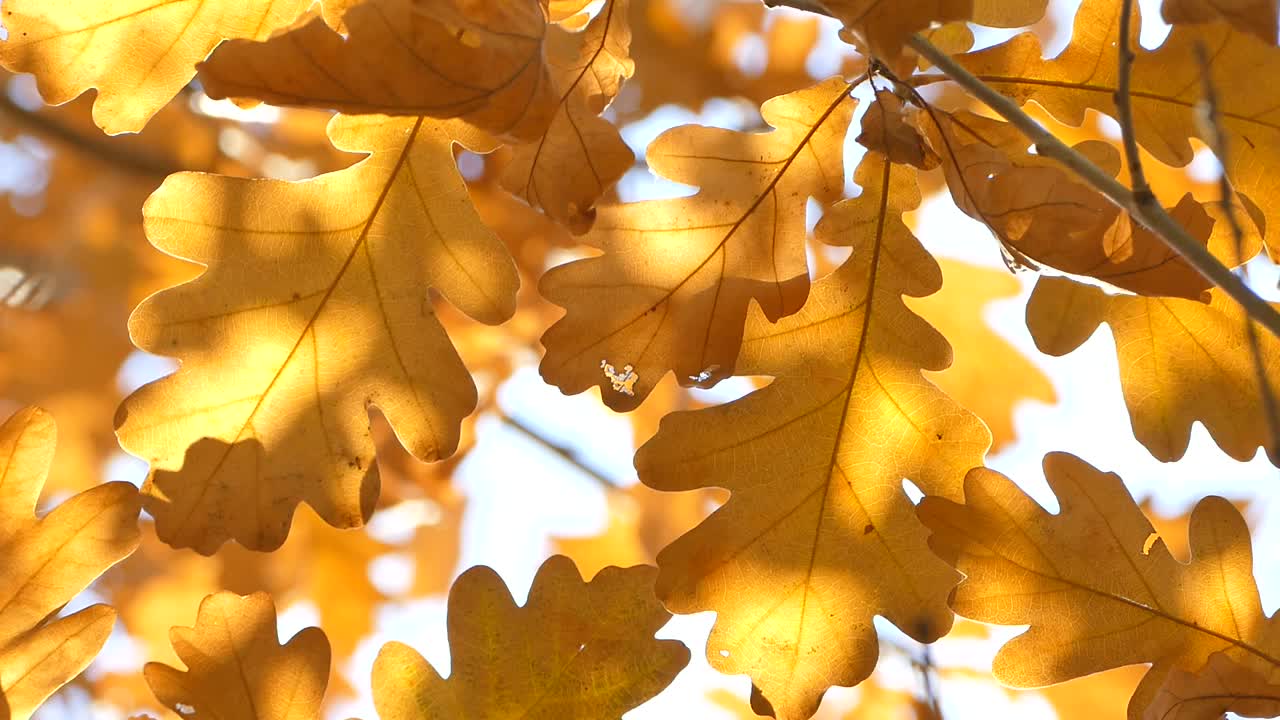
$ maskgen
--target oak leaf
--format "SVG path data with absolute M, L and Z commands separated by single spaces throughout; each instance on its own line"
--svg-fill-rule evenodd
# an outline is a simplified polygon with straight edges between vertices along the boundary
M 1206 665 L 1195 673 L 1179 669 L 1172 671 L 1145 714 L 1143 720 L 1220 720 L 1227 712 L 1246 717 L 1275 717 L 1280 715 L 1280 686 L 1270 683 L 1260 674 L 1234 661 L 1229 655 L 1219 652 L 1211 655 Z
M 1029 625 L 1031 629 L 1005 644 L 994 659 L 995 678 L 1014 687 L 1039 687 L 1126 665 L 1149 662 L 1153 665 L 1130 699 L 1129 718 L 1139 720 L 1173 670 L 1198 670 L 1214 652 L 1226 651 L 1237 661 L 1269 673 L 1280 666 L 1280 632 L 1262 612 L 1254 578 L 1248 529 L 1231 503 L 1214 496 L 1199 502 L 1190 523 L 1191 563 L 1181 564 L 1169 553 L 1116 474 L 1100 472 L 1071 454 L 1051 453 L 1044 460 L 1045 474 L 1061 509 L 1050 515 L 1006 477 L 982 467 L 969 471 L 964 484 L 965 505 L 944 498 L 926 497 L 917 508 L 920 519 L 932 532 L 928 545 L 966 576 L 952 593 L 951 606 L 960 616 L 1002 625 Z
M 204 59 L 222 40 L 234 38 L 264 40 L 275 30 L 291 23 L 311 4 L 309 0 L 119 0 L 108 4 L 89 0 L 66 0 L 51 3 L 44 0 L 6 0 L 1 13 L 9 38 L 0 44 L 0 64 L 13 71 L 35 74 L 43 100 L 53 104 L 64 104 L 92 87 L 99 91 L 94 108 L 94 120 L 108 135 L 140 131 L 149 119 L 194 77 L 196 63 Z
M 549 30 L 547 56 L 559 100 L 553 117 L 542 138 L 516 147 L 502 178 L 502 186 L 577 232 L 585 232 L 593 221 L 595 203 L 634 163 L 635 157 L 613 124 L 599 116 L 619 93 L 624 80 L 634 74 L 634 64 L 628 54 L 630 34 L 627 18 L 630 0 L 609 0 L 582 32 L 572 33 L 555 26 Z
M 1230 154 L 1223 163 L 1235 189 L 1260 206 L 1267 228 L 1280 227 L 1280 175 L 1270 170 L 1280 164 L 1280 97 L 1271 85 L 1259 86 L 1253 79 L 1280 73 L 1280 49 L 1220 22 L 1212 25 L 1176 26 L 1162 45 L 1154 50 L 1140 49 L 1136 37 L 1130 41 L 1137 51 L 1132 73 L 1132 100 L 1137 140 L 1162 163 L 1181 167 L 1195 157 L 1189 137 L 1205 138 L 1205 128 L 1194 111 L 1204 96 L 1202 72 L 1195 47 L 1202 43 L 1208 53 L 1210 77 L 1218 93 L 1223 128 Z M 1077 12 L 1072 40 L 1058 57 L 1045 61 L 1039 39 L 1032 33 L 1023 33 L 1002 44 L 957 58 L 963 65 L 994 89 L 1020 102 L 1035 101 L 1060 120 L 1071 125 L 1081 125 L 1089 108 L 1114 116 L 1119 64 L 1116 51 L 1121 4 L 1112 0 L 1085 0 Z M 1273 252 L 1278 240 L 1270 236 L 1267 243 Z
M 896 58 L 911 35 L 929 28 L 936 23 L 972 20 L 979 24 L 1003 27 L 1019 27 L 1033 23 L 1044 14 L 1047 0 L 900 0 L 896 2 L 883 2 L 879 0 L 820 0 L 822 4 L 836 17 L 844 22 L 846 29 L 855 33 L 870 55 L 889 61 Z
M 52 417 L 34 407 L 21 410 L 0 426 L 0 551 L 0 689 L 9 715 L 16 720 L 26 720 L 53 692 L 84 670 L 103 646 L 114 625 L 115 611 L 106 605 L 96 604 L 62 618 L 56 617 L 58 611 L 105 570 L 131 553 L 139 542 L 137 519 L 141 507 L 136 489 L 128 483 L 107 483 L 73 496 L 40 519 L 33 514 L 53 458 L 57 432 Z
M 546 18 L 540 0 L 509 0 L 505 2 L 473 2 L 466 0 L 369 0 L 349 8 L 341 18 L 348 35 L 344 38 L 319 18 L 264 42 L 228 42 L 199 67 L 201 81 L 210 97 L 248 98 L 278 105 L 327 108 L 354 114 L 376 113 L 461 119 L 496 135 L 524 139 L 537 138 L 546 128 L 557 103 L 544 57 Z
M 1258 448 L 1272 445 L 1257 375 L 1245 330 L 1246 316 L 1238 304 L 1215 290 L 1208 304 L 1183 299 L 1109 295 L 1100 289 L 1063 278 L 1042 277 L 1027 306 L 1027 324 L 1041 352 L 1062 356 L 1083 344 L 1104 321 L 1114 333 L 1124 395 L 1137 439 L 1158 459 L 1167 462 L 1179 460 L 1187 450 L 1192 423 L 1201 422 L 1221 449 L 1240 462 L 1254 457 Z M 1280 340 L 1260 329 L 1257 334 L 1266 375 L 1273 393 L 1280 378 Z
M 175 355 L 184 363 L 178 373 L 143 387 L 121 405 L 117 431 L 123 447 L 153 464 L 144 492 L 159 535 L 169 544 L 210 554 L 229 537 L 254 550 L 275 549 L 284 541 L 295 504 L 306 500 L 325 521 L 338 527 L 359 527 L 368 517 L 379 489 L 366 408 L 374 404 L 385 414 L 405 448 L 424 461 L 448 456 L 457 445 L 459 422 L 475 407 L 476 389 L 434 314 L 426 288 L 433 287 L 471 317 L 494 325 L 513 314 L 517 281 L 514 265 L 499 240 L 480 223 L 452 159 L 455 141 L 482 151 L 489 142 L 458 121 L 337 117 L 329 134 L 339 148 L 370 153 L 370 157 L 351 168 L 299 183 L 239 179 L 188 173 L 171 176 L 144 206 L 148 236 L 158 248 L 209 266 L 205 275 L 152 297 L 136 310 L 129 326 L 135 343 L 144 350 Z
M 1161 11 L 1164 21 L 1173 25 L 1211 22 L 1215 20 L 1225 20 L 1238 31 L 1255 35 L 1264 42 L 1275 45 L 1280 28 L 1280 8 L 1274 0 L 1164 0 Z
M 542 338 L 547 351 L 540 368 L 544 378 L 567 393 L 579 393 L 597 384 L 607 405 L 618 411 L 637 408 L 668 371 L 674 371 L 682 385 L 709 385 L 732 373 L 750 300 L 756 300 L 771 321 L 798 311 L 808 295 L 809 280 L 804 248 L 806 205 L 809 196 L 829 204 L 843 193 L 843 143 L 855 103 L 844 80 L 834 77 L 817 85 L 766 102 L 760 110 L 774 131 L 754 134 L 687 125 L 666 132 L 651 144 L 646 155 L 650 169 L 665 177 L 702 188 L 691 197 L 622 204 L 601 208 L 595 225 L 582 241 L 603 250 L 605 254 L 556 267 L 544 275 L 540 287 L 545 297 L 568 311 Z
M 242 597 L 227 591 L 205 597 L 200 605 L 195 625 L 189 628 L 175 627 L 171 632 L 172 646 L 188 669 L 182 670 L 154 662 L 145 665 L 145 677 L 159 701 L 182 717 L 194 720 L 232 718 L 255 720 L 311 720 L 318 718 L 329 675 L 330 649 L 324 633 L 316 627 L 305 628 L 282 646 L 278 641 L 275 605 L 268 594 L 260 593 Z
M 1006 270 L 981 267 L 954 260 L 939 259 L 944 281 L 940 292 L 926 297 L 908 299 L 907 305 L 949 339 L 954 348 L 954 363 L 945 370 L 925 375 L 941 390 L 982 419 L 991 431 L 993 438 L 991 451 L 996 452 L 1015 440 L 1014 411 L 1020 402 L 1034 400 L 1053 405 L 1057 398 L 1053 385 L 1038 367 L 1020 350 L 994 331 L 983 316 L 993 303 L 1018 296 L 1022 286 L 1018 279 Z
M 989 226 L 1016 263 L 1026 264 L 1025 258 L 1070 273 L 1091 276 L 1139 294 L 1198 298 L 1210 283 L 1155 234 L 1131 220 L 1127 214 L 1055 161 L 1028 152 L 1025 137 L 1013 125 L 962 112 L 951 116 L 936 111 L 929 117 L 941 120 L 941 125 L 929 125 L 937 147 L 945 148 L 944 170 L 954 203 L 967 214 Z M 1188 193 L 1169 213 L 1199 241 L 1220 245 L 1229 233 L 1228 223 L 1214 221 L 1214 217 Z M 1119 169 L 1119 153 L 1110 144 L 1087 140 L 1076 148 L 1113 176 Z
M 379 654 L 373 668 L 373 697 L 381 720 L 417 720 L 425 716 L 445 718 L 519 717 L 534 720 L 618 717 L 660 692 L 689 661 L 688 649 L 675 640 L 655 640 L 653 634 L 671 617 L 652 595 L 653 567 L 607 568 L 585 583 L 570 559 L 555 555 L 539 569 L 524 607 L 516 605 L 499 576 L 486 566 L 472 568 L 458 578 L 450 593 L 447 623 L 452 657 L 450 678 L 444 680 L 418 653 L 401 643 L 387 643 Z
M 915 171 L 869 151 L 855 175 L 863 194 L 832 207 L 815 230 L 820 239 L 854 246 L 851 259 L 816 285 L 802 311 L 775 324 L 756 310 L 748 319 L 739 372 L 774 377 L 772 384 L 737 401 L 706 410 L 673 413 L 663 420 L 659 434 L 637 452 L 635 463 L 643 483 L 655 489 L 675 492 L 714 486 L 730 490 L 728 503 L 659 554 L 658 595 L 673 613 L 716 611 L 718 619 L 706 649 L 712 666 L 727 674 L 747 673 L 782 720 L 810 718 L 828 687 L 862 682 L 876 666 L 877 642 L 872 617 L 882 615 L 918 641 L 929 642 L 945 635 L 953 620 L 944 598 L 957 576 L 925 550 L 925 529 L 917 523 L 902 482 L 905 477 L 926 493 L 958 498 L 964 471 L 981 463 L 991 437 L 980 422 L 921 376 L 921 370 L 943 370 L 952 358 L 946 340 L 904 306 L 902 296 L 926 296 L 943 283 L 938 267 L 900 219 L 920 203 Z

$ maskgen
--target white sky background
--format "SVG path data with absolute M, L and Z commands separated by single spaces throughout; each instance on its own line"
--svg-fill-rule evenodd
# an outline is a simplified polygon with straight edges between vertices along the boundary
M 987 319 L 998 332 L 1026 354 L 1052 380 L 1060 401 L 1054 406 L 1028 402 L 1016 410 L 1018 442 L 987 460 L 989 466 L 1011 477 L 1047 507 L 1056 509 L 1039 464 L 1045 452 L 1070 451 L 1102 470 L 1117 472 L 1137 498 L 1152 497 L 1162 513 L 1181 513 L 1207 493 L 1251 501 L 1250 524 L 1255 532 L 1255 564 L 1265 609 L 1272 612 L 1280 599 L 1280 564 L 1270 551 L 1280 539 L 1280 507 L 1273 507 L 1280 475 L 1261 455 L 1250 463 L 1237 463 L 1224 454 L 1197 424 L 1185 459 L 1173 464 L 1158 463 L 1134 438 L 1122 397 L 1112 335 L 1105 324 L 1080 350 L 1058 359 L 1039 354 L 1026 330 L 1023 312 L 1035 275 L 1022 272 L 1023 295 L 991 305 Z M 591 536 L 605 529 L 606 493 L 590 478 L 497 419 L 488 416 L 479 422 L 477 443 L 454 477 L 468 501 L 459 571 L 481 563 L 495 568 L 522 603 L 538 567 L 553 551 L 552 536 Z M 572 449 L 589 465 L 627 485 L 635 481 L 631 427 L 627 418 L 605 409 L 595 392 L 569 398 L 541 381 L 534 357 L 505 384 L 499 399 L 505 411 Z M 369 696 L 371 666 L 381 644 L 394 639 L 415 647 L 445 675 L 450 657 L 445 630 L 445 597 L 388 604 L 379 614 L 377 631 L 343 670 L 365 697 L 341 707 L 330 718 L 376 718 Z M 713 614 L 676 617 L 659 635 L 685 641 L 694 659 L 667 692 L 626 716 L 630 720 L 733 717 L 706 700 L 707 690 L 723 686 L 745 699 L 750 681 L 718 674 L 706 664 L 704 649 Z M 917 236 L 936 254 L 1003 269 L 990 231 L 961 213 L 946 196 L 934 196 L 917 212 Z M 946 720 L 1055 717 L 1048 703 L 1032 692 L 1014 702 L 1005 692 L 981 683 L 944 681 L 940 690 Z M 757 116 L 731 101 L 713 101 L 701 112 L 665 107 L 623 133 L 638 155 L 662 129 L 689 122 L 735 127 L 757 124 Z M 966 664 L 987 672 L 996 643 L 964 641 L 941 644 L 935 652 L 943 664 Z M 636 170 L 619 187 L 627 201 L 689 192 Z M 96 667 L 137 667 L 147 660 L 127 638 L 115 636 Z M 168 364 L 139 354 L 125 368 L 122 383 L 131 388 L 167 371 Z M 830 23 L 810 65 L 816 77 L 824 76 L 837 66 L 836 23 Z M 318 621 L 314 608 L 304 605 L 283 609 L 280 620 L 282 638 Z M 911 688 L 918 682 L 904 658 L 888 656 L 881 661 L 888 685 Z M 392 587 L 403 584 L 411 565 L 393 556 L 375 565 L 374 580 Z M 1158 0 L 1144 0 L 1144 45 L 1156 46 L 1167 31 L 1159 21 Z M 1251 276 L 1258 290 L 1275 300 L 1278 271 L 1266 260 L 1255 263 Z M 145 467 L 124 458 L 110 467 L 111 478 L 141 482 Z M 836 717 L 858 691 L 833 690 L 820 717 Z M 731 399 L 750 387 L 731 379 L 702 395 L 718 402 Z M 1076 2 L 1053 0 L 1053 11 L 1063 14 L 1062 33 L 1068 33 Z M 75 716 L 66 705 L 51 704 L 36 716 L 41 720 Z M 850 175 L 862 151 L 850 140 L 846 174 Z M 750 42 L 743 49 L 743 63 L 758 62 Z M 1011 33 L 984 34 L 983 44 L 991 44 Z M 1196 163 L 1211 174 L 1217 170 L 1211 159 Z M 1052 53 L 1061 48 L 1066 36 L 1048 45 Z M 93 601 L 89 596 L 74 604 L 81 608 Z M 998 629 L 998 639 L 1013 633 Z M 902 645 L 914 644 L 899 634 Z

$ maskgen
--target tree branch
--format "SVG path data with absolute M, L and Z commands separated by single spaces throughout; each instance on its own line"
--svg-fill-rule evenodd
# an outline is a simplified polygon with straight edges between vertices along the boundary
M 1089 185 L 1126 211 L 1187 261 L 1190 266 L 1242 305 L 1248 315 L 1280 339 L 1280 312 L 1263 300 L 1194 238 L 1156 202 L 1141 203 L 1134 192 L 1064 143 L 1021 109 L 1018 104 L 987 85 L 926 39 L 916 33 L 907 43 L 943 73 L 1016 127 L 1029 139 L 1033 141 L 1039 153 L 1062 163 Z
M 30 111 L 16 104 L 0 85 L 0 113 L 7 115 L 34 132 L 67 146 L 73 150 L 93 157 L 120 170 L 144 177 L 162 179 L 183 169 L 169 165 L 145 156 L 125 151 L 106 140 L 89 138 L 60 122 L 38 112 Z
M 921 35 L 914 33 L 907 44 L 944 74 L 1016 127 L 1035 144 L 1038 153 L 1057 160 L 1151 231 L 1204 277 L 1239 303 L 1248 315 L 1275 336 L 1280 339 L 1280 312 L 1263 300 L 1194 238 L 1155 201 L 1145 202 L 1133 191 L 1102 170 L 1081 154 L 1073 150 L 1022 110 L 1017 103 L 990 87 Z M 768 7 L 785 6 L 829 16 L 833 14 L 818 0 L 763 0 Z M 1128 51 L 1127 34 L 1119 44 Z M 1129 16 L 1126 12 L 1126 31 Z
M 1132 67 L 1135 57 L 1131 44 L 1131 25 L 1133 14 L 1133 0 L 1123 0 L 1121 12 L 1118 43 L 1118 82 L 1114 97 L 1117 110 L 1117 119 L 1121 129 L 1123 146 L 1130 173 L 1132 190 L 1135 201 L 1144 205 L 1156 204 L 1157 200 L 1152 193 L 1144 173 L 1133 118 L 1131 90 Z
M 595 481 L 607 490 L 613 490 L 618 488 L 619 484 L 602 472 L 590 466 L 580 459 L 570 450 L 548 438 L 533 428 L 497 407 L 494 412 L 500 420 L 536 443 L 549 452 L 559 457 Z
M 1204 135 L 1211 149 L 1223 166 L 1219 176 L 1220 205 L 1228 223 L 1233 237 L 1237 260 L 1242 279 L 1246 277 L 1244 250 L 1244 231 L 1232 201 L 1234 190 L 1225 170 L 1227 154 L 1227 139 L 1223 132 L 1216 87 L 1212 81 L 1208 53 L 1202 42 L 1196 44 L 1197 59 L 1200 66 L 1204 99 Z M 1280 408 L 1268 377 L 1258 335 L 1253 323 L 1246 317 L 1244 325 L 1247 343 L 1249 347 L 1268 425 L 1270 443 L 1265 452 L 1273 459 L 1280 459 Z

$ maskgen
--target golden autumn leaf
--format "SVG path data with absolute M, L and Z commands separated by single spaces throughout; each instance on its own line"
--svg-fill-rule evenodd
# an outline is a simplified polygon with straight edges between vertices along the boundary
M 1187 450 L 1192 423 L 1201 422 L 1225 453 L 1242 462 L 1254 456 L 1259 447 L 1271 444 L 1258 375 L 1249 349 L 1243 310 L 1232 300 L 1214 291 L 1208 304 L 1182 299 L 1108 295 L 1100 289 L 1063 278 L 1042 277 L 1027 306 L 1027 324 L 1041 351 L 1051 355 L 1064 355 L 1082 345 L 1104 321 L 1115 335 L 1123 391 L 1137 439 L 1158 459 L 1168 462 L 1180 459 Z M 1259 329 L 1258 338 L 1266 375 L 1273 389 L 1280 378 L 1280 340 Z
M 1021 351 L 995 332 L 982 316 L 992 302 L 1017 296 L 1022 288 L 1018 279 L 1006 270 L 997 270 L 944 259 L 939 261 L 944 279 L 942 289 L 933 295 L 907 300 L 908 306 L 941 332 L 954 346 L 954 363 L 944 371 L 926 374 L 930 381 L 985 422 L 993 436 L 991 452 L 995 452 L 1015 440 L 1014 412 L 1018 403 L 1031 399 L 1052 405 L 1058 398 L 1050 381 Z
M 829 686 L 857 684 L 875 668 L 878 646 L 871 617 L 881 614 L 917 640 L 928 642 L 945 635 L 953 620 L 944 598 L 956 578 L 946 565 L 925 553 L 925 530 L 917 523 L 902 482 L 905 477 L 927 493 L 959 498 L 963 472 L 981 463 L 991 437 L 981 423 L 922 377 L 921 370 L 943 370 L 952 359 L 946 340 L 903 305 L 902 295 L 926 296 L 943 284 L 938 267 L 900 219 L 920 201 L 914 170 L 869 152 L 855 175 L 863 194 L 828 211 L 816 230 L 821 240 L 853 245 L 852 259 L 815 285 L 812 297 L 799 313 L 774 324 L 757 311 L 749 316 L 739 368 L 742 373 L 774 376 L 774 383 L 737 401 L 707 410 L 673 413 L 663 421 L 658 435 L 638 451 L 635 464 L 645 485 L 669 492 L 717 485 L 732 492 L 727 504 L 659 554 L 658 595 L 674 613 L 717 611 L 718 619 L 707 647 L 708 660 L 722 673 L 748 673 L 782 720 L 808 718 Z
M 1138 47 L 1131 80 L 1136 139 L 1162 163 L 1183 167 L 1195 157 L 1189 138 L 1204 138 L 1204 125 L 1197 120 L 1195 109 L 1204 96 L 1201 67 L 1196 59 L 1196 44 L 1203 44 L 1210 58 L 1209 73 L 1220 98 L 1219 108 L 1230 154 L 1224 164 L 1233 186 L 1261 209 L 1268 229 L 1280 227 L 1280 174 L 1271 171 L 1280 161 L 1280 99 L 1271 85 L 1255 83 L 1254 79 L 1280 73 L 1280 49 L 1257 38 L 1220 23 L 1210 25 L 1176 26 L 1162 46 L 1152 51 Z M 1116 43 L 1121 4 L 1112 0 L 1084 0 L 1077 13 L 1072 41 L 1059 56 L 1045 61 L 1039 39 L 1033 33 L 1023 33 L 1002 44 L 960 57 L 961 63 L 991 87 L 1021 102 L 1034 101 L 1069 125 L 1081 125 L 1089 108 L 1114 116 L 1118 73 Z M 1278 240 L 1268 237 L 1268 246 L 1274 249 Z
M 1206 665 L 1195 674 L 1178 668 L 1172 671 L 1144 715 L 1144 720 L 1219 720 L 1227 712 L 1246 717 L 1275 717 L 1280 715 L 1280 685 L 1268 683 L 1261 675 L 1233 661 L 1229 655 L 1219 652 L 1211 654 Z
M 843 191 L 843 142 L 855 103 L 844 80 L 835 78 L 765 103 L 760 110 L 774 131 L 752 134 L 688 125 L 666 132 L 648 147 L 649 168 L 667 178 L 702 188 L 692 197 L 631 203 L 601 208 L 595 226 L 582 240 L 605 254 L 558 267 L 545 274 L 540 287 L 546 297 L 568 311 L 544 336 L 543 378 L 568 393 L 579 393 L 597 384 L 607 405 L 619 411 L 637 408 L 669 370 L 684 386 L 713 384 L 733 372 L 749 302 L 754 299 L 771 321 L 798 311 L 808 295 L 809 280 L 804 252 L 806 202 L 810 196 L 829 204 Z
M 1191 562 L 1185 565 L 1174 559 L 1129 495 L 1118 475 L 1100 472 L 1074 456 L 1053 452 L 1044 459 L 1045 474 L 1062 510 L 1050 515 L 1003 475 L 981 467 L 968 472 L 963 506 L 949 499 L 926 497 L 917 509 L 921 521 L 932 531 L 929 546 L 966 576 L 952 594 L 951 605 L 958 615 L 1000 625 L 1030 625 L 1030 630 L 1007 643 L 997 655 L 992 669 L 998 680 L 1016 687 L 1038 687 L 1138 662 L 1153 664 L 1129 702 L 1129 718 L 1137 720 L 1151 704 L 1163 682 L 1177 669 L 1196 671 L 1219 650 L 1261 672 L 1280 671 L 1280 631 L 1262 612 L 1254 578 L 1248 530 L 1236 509 L 1221 498 L 1209 497 L 1199 503 L 1190 522 Z
M 1019 27 L 1033 23 L 1044 14 L 1047 0 L 901 0 L 897 2 L 883 2 L 879 0 L 818 0 L 817 4 L 845 23 L 845 27 L 856 35 L 870 54 L 885 60 L 895 59 L 910 36 L 914 33 L 925 30 L 938 23 L 972 20 L 979 24 L 1001 27 Z
M 379 488 L 366 408 L 376 406 L 385 414 L 404 446 L 421 460 L 447 457 L 457 445 L 459 422 L 475 407 L 476 389 L 434 314 L 427 288 L 432 287 L 473 318 L 495 325 L 513 314 L 517 281 L 513 263 L 500 242 L 478 219 L 452 160 L 454 141 L 484 150 L 487 141 L 456 121 L 339 117 L 330 126 L 331 139 L 340 148 L 370 153 L 370 157 L 351 168 L 297 183 L 188 174 L 172 175 L 144 208 L 148 236 L 157 247 L 210 268 L 198 279 L 156 295 L 138 308 L 129 324 L 135 343 L 148 350 L 177 356 L 184 363 L 177 373 L 142 388 L 122 404 L 116 426 L 123 447 L 153 464 L 144 492 L 160 536 L 169 544 L 210 554 L 229 537 L 252 549 L 273 549 L 283 543 L 295 505 L 306 500 L 325 521 L 338 527 L 358 527 L 368 518 Z
M 634 155 L 623 141 L 616 126 L 599 116 L 618 94 L 624 80 L 634 73 L 634 62 L 629 58 L 630 31 L 627 18 L 630 0 L 609 0 L 582 32 L 572 33 L 552 26 L 547 42 L 548 61 L 559 100 L 553 117 L 542 138 L 517 147 L 502 177 L 502 186 L 577 232 L 586 232 L 594 217 L 594 203 L 634 164 Z
M 892 162 L 909 164 L 927 171 L 938 166 L 941 160 L 915 126 L 907 121 L 901 100 L 889 90 L 878 90 L 875 95 L 876 103 L 865 116 L 862 132 L 856 140 L 869 149 L 882 153 Z
M 275 30 L 290 24 L 310 5 L 310 0 L 118 0 L 107 4 L 89 0 L 6 0 L 0 14 L 10 36 L 0 44 L 0 64 L 12 71 L 34 73 L 44 100 L 54 104 L 64 103 L 94 87 L 99 92 L 94 107 L 94 121 L 108 134 L 136 132 L 195 76 L 195 66 L 226 38 L 264 40 Z
M 377 113 L 462 119 L 496 135 L 527 139 L 542 135 L 555 110 L 556 98 L 543 55 L 547 22 L 540 0 L 509 0 L 505 2 L 473 2 L 469 0 L 370 0 L 350 7 L 341 18 L 348 37 L 337 34 L 320 18 L 264 42 L 228 42 L 200 66 L 200 80 L 211 97 L 249 98 L 274 104 L 326 108 L 354 114 Z
M 1274 0 L 1163 0 L 1161 11 L 1164 21 L 1173 25 L 1211 22 L 1215 20 L 1225 20 L 1238 31 L 1255 35 L 1264 42 L 1275 45 L 1280 28 L 1280 8 Z
M 379 654 L 373 669 L 373 697 L 381 720 L 418 720 L 425 717 L 458 718 L 518 717 L 533 720 L 618 717 L 661 691 L 689 661 L 688 649 L 675 640 L 655 640 L 653 634 L 671 617 L 652 595 L 653 567 L 606 568 L 586 583 L 568 558 L 555 555 L 540 567 L 525 605 L 517 607 L 499 576 L 486 566 L 474 567 L 459 577 L 450 593 L 448 619 L 452 670 L 446 681 L 417 652 L 400 643 L 388 643 Z
M 1027 152 L 1027 140 L 1011 125 L 964 112 L 950 115 L 934 112 L 930 117 L 944 118 L 941 127 L 930 126 L 936 147 L 945 148 L 944 168 L 953 200 L 962 211 L 988 226 L 1017 263 L 1025 258 L 1074 274 L 1091 276 L 1139 294 L 1198 298 L 1210 283 L 1173 249 L 1055 161 Z M 1229 227 L 1188 194 L 1169 212 L 1197 240 L 1217 246 L 1228 241 Z M 1119 170 L 1119 153 L 1110 144 L 1087 140 L 1075 148 L 1113 175 Z
M 233 718 L 251 720 L 312 720 L 318 717 L 329 674 L 330 652 L 325 633 L 314 627 L 304 629 L 283 645 L 278 642 L 275 605 L 267 594 L 260 593 L 244 597 L 223 591 L 202 600 L 194 627 L 174 627 L 171 633 L 172 645 L 187 669 L 181 670 L 159 663 L 147 663 L 145 677 L 159 701 L 182 717 L 193 720 Z
M 37 408 L 25 408 L 0 425 L 0 562 L 0 694 L 4 698 L 7 714 L 15 720 L 26 720 L 52 693 L 85 669 L 106 641 L 115 621 L 115 611 L 103 604 L 93 605 L 63 618 L 56 617 L 60 609 L 108 568 L 130 554 L 139 542 L 137 519 L 141 504 L 135 487 L 127 483 L 107 483 L 73 496 L 40 519 L 34 515 L 44 481 L 52 462 L 57 435 L 53 418 Z

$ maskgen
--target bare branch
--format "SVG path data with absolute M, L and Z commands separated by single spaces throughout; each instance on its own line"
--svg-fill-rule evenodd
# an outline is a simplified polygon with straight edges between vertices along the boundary
M 1133 16 L 1133 0 L 1123 0 L 1120 22 L 1118 43 L 1118 83 L 1114 95 L 1117 111 L 1117 119 L 1120 125 L 1124 150 L 1131 177 L 1132 191 L 1136 202 L 1146 205 L 1153 205 L 1157 202 L 1145 177 L 1135 131 L 1132 108 L 1131 85 L 1132 67 L 1135 59 L 1135 55 L 1131 46 L 1131 24 Z
M 142 155 L 123 150 L 106 138 L 90 138 L 44 114 L 27 110 L 11 100 L 0 86 L 0 112 L 36 133 L 66 146 L 73 150 L 93 157 L 120 170 L 140 176 L 161 179 L 182 169 Z
M 1220 109 L 1216 88 L 1212 80 L 1208 52 L 1202 43 L 1197 43 L 1196 50 L 1204 96 L 1204 134 L 1210 147 L 1224 167 L 1219 176 L 1220 204 L 1229 225 L 1234 241 L 1237 262 L 1242 279 L 1247 278 L 1244 253 L 1244 231 L 1232 201 L 1234 191 L 1225 170 L 1227 155 L 1227 140 L 1222 128 Z M 1266 372 L 1266 368 L 1256 329 L 1252 321 L 1246 316 L 1245 330 L 1268 424 L 1271 441 L 1266 453 L 1273 459 L 1280 458 L 1280 408 Z
M 552 454 L 557 456 L 597 482 L 607 490 L 613 490 L 618 488 L 619 484 L 602 472 L 587 464 L 576 456 L 572 451 L 553 441 L 523 422 L 509 415 L 500 408 L 496 408 L 495 413 L 503 422 L 527 437 Z
M 1038 152 L 1062 163 L 1088 184 L 1126 211 L 1187 261 L 1192 267 L 1242 305 L 1246 313 L 1275 336 L 1280 339 L 1280 312 L 1263 300 L 1180 225 L 1156 202 L 1140 203 L 1134 193 L 1082 155 L 1069 147 L 1022 110 L 1017 103 L 990 87 L 922 36 L 915 34 L 908 44 L 943 73 L 1016 127 L 1035 144 Z

